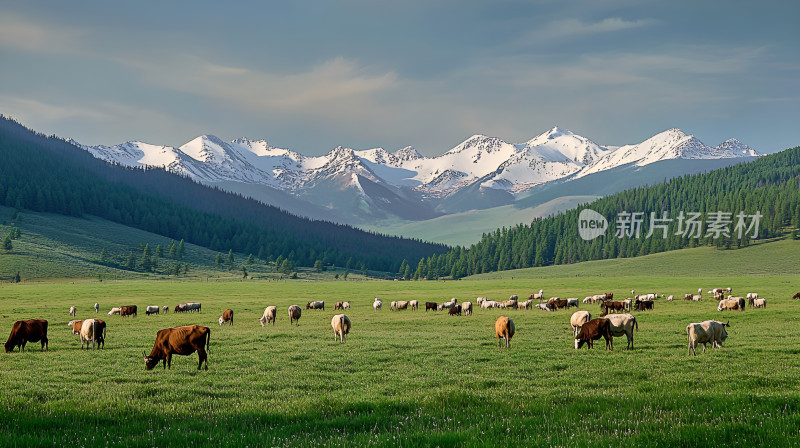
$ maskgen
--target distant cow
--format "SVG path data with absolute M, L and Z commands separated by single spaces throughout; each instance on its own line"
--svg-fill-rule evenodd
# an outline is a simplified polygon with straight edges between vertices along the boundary
M 566 301 L 566 308 L 573 307 L 579 308 L 579 299 L 577 298 L 567 298 Z
M 341 301 L 336 301 L 334 305 L 334 311 L 337 310 L 342 309 L 343 305 L 343 302 Z
M 654 301 L 652 300 L 646 300 L 636 299 L 634 306 L 634 310 L 640 311 L 653 310 L 654 308 Z
M 345 310 L 347 310 L 351 308 L 351 303 L 348 301 L 344 301 L 342 305 L 342 309 Z
M 566 308 L 569 302 L 565 299 L 555 298 L 550 298 L 547 303 L 548 305 L 552 305 L 556 310 L 560 308 Z
M 159 314 L 160 308 L 159 306 L 147 306 L 146 309 L 146 315 L 157 314 Z
M 105 328 L 99 328 L 99 326 L 96 319 L 87 319 L 82 322 L 80 331 L 81 349 L 86 343 L 86 349 L 89 349 L 89 342 L 91 341 L 93 350 L 95 349 L 95 345 L 100 339 L 104 339 L 103 335 Z
M 192 312 L 197 311 L 199 314 L 201 311 L 201 303 L 197 302 L 191 302 L 184 304 L 186 308 L 184 308 L 186 312 Z
M 589 349 L 593 348 L 593 341 L 598 340 L 602 337 L 606 342 L 606 350 L 613 349 L 613 340 L 610 329 L 610 323 L 608 319 L 602 318 L 595 318 L 583 324 L 580 331 L 574 340 L 574 346 L 576 350 L 580 349 L 584 344 L 587 344 Z
M 115 315 L 115 314 L 119 315 L 121 312 L 121 308 L 119 307 L 114 307 L 106 314 L 111 315 Z
M 452 316 L 461 316 L 462 312 L 462 310 L 460 306 L 456 306 L 454 307 L 449 309 L 449 315 Z
M 792 299 L 800 299 L 800 292 L 796 293 L 796 294 L 792 296 Z
M 169 307 L 166 305 L 165 304 L 162 308 L 163 310 L 163 314 L 167 314 L 169 310 Z
M 76 313 L 76 308 L 75 306 L 71 306 L 69 309 L 69 313 L 71 317 L 75 317 Z
M 97 314 L 99 311 L 99 303 L 95 303 L 94 305 L 95 313 Z
M 460 306 L 462 311 L 465 315 L 472 315 L 472 302 L 462 302 Z
M 696 345 L 703 344 L 702 354 L 706 349 L 706 344 L 710 342 L 712 344 L 712 348 L 721 347 L 723 342 L 727 339 L 728 335 L 726 327 L 730 327 L 729 323 L 723 323 L 719 321 L 712 320 L 709 320 L 697 323 L 691 323 L 687 325 L 686 329 L 688 337 L 688 350 L 687 354 L 692 354 L 696 355 Z
M 301 308 L 297 305 L 291 305 L 288 309 L 288 314 L 290 318 L 290 324 L 291 326 L 293 322 L 297 322 L 299 326 L 299 319 L 301 316 Z
M 761 308 L 765 309 L 766 307 L 766 299 L 764 298 L 756 298 L 755 300 L 754 298 L 753 308 Z
M 719 302 L 717 310 L 719 311 L 730 310 L 739 310 L 740 308 L 739 298 L 732 298 L 730 299 L 724 299 Z
M 129 306 L 124 306 L 120 307 L 121 309 L 120 314 L 122 317 L 131 316 L 136 317 L 137 315 L 137 306 L 135 305 L 131 305 Z
M 72 328 L 73 335 L 79 335 L 83 320 L 71 320 L 73 321 L 69 321 L 67 325 Z
M 229 327 L 233 325 L 234 314 L 233 310 L 229 309 L 227 309 L 223 312 L 222 316 L 220 316 L 218 320 L 220 326 L 227 322 L 229 323 Z
M 182 313 L 187 311 L 186 309 L 186 305 L 187 304 L 183 303 L 175 306 L 174 311 L 174 313 Z
M 306 307 L 307 311 L 309 309 L 319 309 L 323 310 L 325 309 L 325 305 L 324 301 L 313 301 L 307 303 Z
M 143 353 L 146 370 L 151 370 L 162 360 L 164 364 L 164 369 L 171 368 L 171 360 L 173 354 L 185 356 L 190 355 L 197 351 L 199 356 L 198 371 L 205 362 L 205 370 L 208 370 L 207 357 L 207 352 L 210 342 L 210 329 L 207 327 L 195 325 L 172 328 L 168 328 L 158 331 L 153 348 L 149 357 L 144 350 Z
M 426 312 L 429 310 L 437 311 L 438 303 L 434 302 L 426 302 L 425 305 L 425 310 Z
M 25 321 L 17 321 L 13 324 L 11 332 L 9 337 L 5 344 L 5 352 L 12 352 L 15 347 L 20 347 L 20 351 L 24 351 L 27 342 L 37 342 L 41 341 L 41 350 L 49 349 L 49 341 L 47 337 L 48 321 L 43 319 L 32 319 Z
M 495 325 L 495 329 L 496 337 L 498 341 L 498 346 L 502 347 L 501 339 L 505 340 L 505 347 L 510 349 L 510 341 L 515 333 L 515 326 L 513 320 L 505 316 L 501 316 L 496 320 Z
M 337 336 L 341 343 L 345 343 L 346 337 L 349 332 L 351 328 L 351 322 L 348 316 L 342 314 L 338 314 L 332 317 L 331 325 L 333 329 L 334 335 L 334 339 L 336 342 Z
M 409 303 L 409 301 L 395 301 L 391 303 L 391 310 L 397 311 L 400 310 L 404 310 L 408 309 Z
M 271 322 L 274 326 L 276 320 L 277 308 L 276 306 L 269 306 L 265 308 L 262 316 L 259 320 L 262 327 L 266 324 Z
M 373 303 L 373 308 L 374 312 L 378 312 L 377 311 L 382 309 L 382 302 L 381 300 L 376 298 L 374 302 Z
M 541 288 L 538 293 L 531 294 L 529 297 L 529 300 L 537 300 L 541 301 L 543 297 L 543 291 Z
M 614 312 L 624 312 L 625 308 L 625 303 L 622 301 L 605 301 L 601 303 L 601 311 L 602 311 L 601 315 L 604 316 L 608 314 L 613 311 Z
M 573 336 L 576 338 L 582 326 L 587 322 L 591 320 L 591 314 L 587 311 L 577 311 L 570 317 L 570 324 L 573 330 Z
M 94 342 L 96 342 L 100 348 L 104 348 L 104 342 L 106 334 L 106 323 L 99 319 L 92 319 L 95 323 L 95 329 L 91 332 L 94 338 Z M 68 323 L 68 326 L 70 326 L 74 335 L 81 335 L 81 331 L 83 326 L 84 321 L 80 320 L 73 320 Z M 82 348 L 84 339 L 82 337 Z
M 418 302 L 419 304 L 418 300 L 412 300 L 410 301 L 409 302 L 409 306 L 413 312 L 413 310 L 418 310 L 419 307 Z

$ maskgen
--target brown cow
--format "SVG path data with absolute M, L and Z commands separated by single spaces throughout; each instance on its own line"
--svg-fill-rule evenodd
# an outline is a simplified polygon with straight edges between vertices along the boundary
M 120 315 L 123 317 L 128 316 L 132 316 L 136 317 L 137 315 L 137 307 L 136 305 L 132 305 L 130 306 L 121 306 L 121 308 Z
M 624 301 L 605 301 L 601 303 L 601 307 L 602 315 L 607 315 L 610 311 L 619 312 L 624 312 L 625 308 L 625 304 Z
M 611 327 L 609 319 L 599 318 L 595 318 L 583 324 L 580 331 L 574 341 L 576 350 L 581 348 L 584 344 L 588 344 L 589 349 L 593 348 L 593 341 L 598 340 L 602 337 L 606 340 L 606 351 L 610 346 L 613 351 L 613 338 L 611 334 Z
M 301 316 L 301 308 L 297 305 L 292 305 L 288 307 L 288 315 L 290 318 L 290 324 L 291 326 L 293 322 L 297 322 L 299 326 L 299 319 Z
M 334 310 L 344 309 L 343 308 L 343 301 L 337 301 L 339 302 L 335 302 L 334 306 Z
M 792 298 L 793 299 L 800 299 L 800 292 L 799 292 L 795 294 Z
M 501 338 L 505 340 L 505 347 L 510 349 L 510 339 L 514 336 L 515 332 L 515 326 L 513 320 L 505 316 L 501 316 L 496 320 L 495 327 L 496 336 L 498 341 L 498 345 L 502 348 Z
M 547 302 L 548 305 L 552 305 L 555 309 L 556 310 L 560 308 L 564 308 L 567 307 L 568 303 L 569 302 L 565 299 L 555 298 L 550 298 Z
M 220 327 L 224 322 L 229 322 L 229 326 L 233 325 L 234 312 L 230 309 L 226 309 L 223 313 L 221 317 L 220 316 L 219 321 Z
M 426 306 L 425 310 L 426 312 L 429 310 L 437 311 L 438 303 L 436 302 L 426 302 L 425 305 Z
M 32 319 L 25 321 L 16 321 L 13 325 L 10 335 L 5 345 L 5 350 L 7 353 L 12 352 L 15 347 L 20 347 L 20 351 L 24 351 L 27 342 L 37 342 L 41 341 L 41 347 L 43 352 L 46 348 L 49 350 L 49 341 L 47 337 L 48 321 L 43 319 Z
M 456 306 L 454 307 L 449 309 L 449 314 L 450 316 L 454 316 L 456 315 L 461 316 L 462 312 L 462 310 L 460 306 Z
M 206 349 L 208 351 L 210 340 L 210 329 L 207 327 L 195 325 L 173 328 L 168 328 L 158 331 L 154 346 L 149 357 L 144 350 L 143 353 L 146 370 L 152 370 L 162 360 L 164 364 L 164 369 L 171 368 L 171 360 L 173 354 L 181 355 L 185 356 L 190 355 L 197 351 L 199 356 L 198 371 L 205 362 L 205 369 L 208 370 Z

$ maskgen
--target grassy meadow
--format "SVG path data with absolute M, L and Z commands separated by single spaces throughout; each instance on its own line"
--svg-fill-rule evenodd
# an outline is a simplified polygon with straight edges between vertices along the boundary
M 40 353 L 38 343 L 28 345 L 28 351 L 0 355 L 0 446 L 78 445 L 151 446 L 658 446 L 788 446 L 800 444 L 800 302 L 789 299 L 800 287 L 797 266 L 778 266 L 798 250 L 798 241 L 780 241 L 733 252 L 702 248 L 625 260 L 614 260 L 501 273 L 458 281 L 152 281 L 148 280 L 31 282 L 0 285 L 0 330 L 5 338 L 16 319 L 48 318 L 50 351 Z M 545 296 L 578 297 L 611 290 L 620 298 L 632 289 L 675 295 L 731 285 L 736 293 L 755 291 L 768 300 L 767 309 L 719 313 L 710 297 L 699 303 L 658 301 L 654 311 L 635 313 L 639 322 L 634 351 L 625 351 L 625 338 L 615 338 L 615 350 L 574 350 L 569 318 L 573 310 L 555 312 L 476 309 L 473 316 L 449 317 L 445 313 L 388 311 L 390 300 L 473 301 L 478 296 L 500 299 L 545 289 Z M 145 371 L 141 351 L 149 353 L 159 328 L 199 323 L 211 327 L 209 371 L 197 371 L 197 355 L 173 357 L 172 370 Z M 687 357 L 686 323 L 714 318 L 731 321 L 725 348 Z M 85 351 L 67 326 L 69 305 L 78 306 L 78 318 L 93 317 L 92 303 L 99 301 L 108 332 L 105 350 Z M 330 322 L 337 300 L 351 300 L 353 328 L 344 345 L 334 342 Z M 144 316 L 144 305 L 175 305 L 186 300 L 203 302 L 203 313 Z M 513 318 L 517 331 L 510 350 L 498 348 L 492 325 L 500 314 Z M 304 311 L 298 327 L 288 325 L 287 306 L 325 299 L 326 311 Z M 142 311 L 136 319 L 104 315 L 112 306 L 135 303 Z M 278 324 L 262 328 L 257 320 L 266 305 L 278 305 Z M 216 319 L 226 307 L 235 310 L 235 325 L 219 327 Z M 384 310 L 374 314 L 370 305 L 376 296 L 384 299 Z M 597 316 L 600 306 L 580 305 Z

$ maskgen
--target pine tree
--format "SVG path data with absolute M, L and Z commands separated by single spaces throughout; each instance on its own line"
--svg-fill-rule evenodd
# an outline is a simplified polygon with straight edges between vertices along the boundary
M 156 247 L 155 252 L 155 256 L 159 258 L 164 258 L 162 246 L 159 243 Z
M 216 255 L 215 259 L 215 263 L 218 265 L 220 265 L 222 261 L 222 257 L 221 253 L 218 252 Z
M 130 251 L 126 263 L 125 267 L 131 270 L 135 270 L 136 269 L 135 256 L 133 251 Z
M 227 260 L 230 265 L 233 265 L 235 260 L 234 257 L 234 255 L 232 249 L 230 249 L 227 256 Z
M 321 260 L 316 260 L 314 264 L 314 268 L 316 272 L 321 273 L 324 269 L 323 264 Z
M 248 274 L 246 267 L 243 265 L 241 268 L 243 274 L 242 278 L 245 279 L 247 278 Z
M 177 249 L 176 248 L 175 242 L 176 241 L 172 240 L 170 246 L 168 250 L 168 257 L 171 259 L 175 259 L 176 257 L 176 253 Z
M 7 251 L 11 251 L 13 248 L 11 233 L 9 233 L 3 240 L 3 249 Z
M 12 231 L 12 239 L 19 239 L 21 236 L 21 231 L 19 227 L 14 227 L 14 228 Z
M 107 260 L 107 253 L 105 248 L 104 247 L 101 251 L 100 256 L 100 261 L 102 262 L 106 262 Z
M 177 256 L 179 260 L 183 260 L 185 256 L 185 252 L 184 241 L 185 240 L 181 239 L 178 245 L 177 250 Z
M 144 246 L 142 257 L 140 263 L 141 269 L 145 271 L 150 271 L 152 268 L 152 255 L 149 243 Z
M 254 263 L 255 259 L 254 260 L 254 256 L 251 252 L 248 257 L 246 263 L 247 265 L 251 265 Z

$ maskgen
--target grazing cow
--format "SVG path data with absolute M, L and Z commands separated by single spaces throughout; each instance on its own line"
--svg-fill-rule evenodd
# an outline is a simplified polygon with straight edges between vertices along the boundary
M 618 337 L 624 335 L 627 337 L 627 349 L 632 350 L 634 347 L 633 343 L 634 339 L 633 335 L 634 327 L 638 332 L 638 322 L 635 316 L 628 314 L 615 314 L 606 316 L 606 318 L 610 323 L 611 336 Z M 613 347 L 613 340 L 612 342 L 612 349 Z
M 159 306 L 147 306 L 146 309 L 146 315 L 157 314 L 159 314 L 160 309 Z
M 220 316 L 218 320 L 220 326 L 224 324 L 222 323 L 228 322 L 230 327 L 231 326 L 233 325 L 234 316 L 234 312 L 230 309 L 227 309 L 223 312 L 222 316 Z
M 556 311 L 556 306 L 551 303 L 539 303 L 534 306 L 537 308 L 544 311 L 552 311 L 550 312 Z
M 717 348 L 721 347 L 723 342 L 727 339 L 728 335 L 726 327 L 730 327 L 729 323 L 723 323 L 720 321 L 709 320 L 697 323 L 691 323 L 687 325 L 686 329 L 688 337 L 688 348 L 687 355 L 693 353 L 696 357 L 696 345 L 703 344 L 702 354 L 706 349 L 706 344 L 710 342 L 713 348 Z
M 320 309 L 324 311 L 325 307 L 324 301 L 313 301 L 307 303 L 306 307 L 307 311 L 309 309 Z
M 744 311 L 746 307 L 746 302 L 745 298 L 741 297 L 738 298 L 739 306 L 739 311 Z
M 164 364 L 164 369 L 171 368 L 171 362 L 173 354 L 187 356 L 192 354 L 197 350 L 199 357 L 198 371 L 205 362 L 205 370 L 208 370 L 207 357 L 207 352 L 210 342 L 210 329 L 204 326 L 192 325 L 173 328 L 168 328 L 158 331 L 153 348 L 149 357 L 144 350 L 143 353 L 146 370 L 151 370 L 162 360 Z
M 579 333 L 575 336 L 574 343 L 574 348 L 578 351 L 585 343 L 591 350 L 593 347 L 593 341 L 598 340 L 602 337 L 606 342 L 606 350 L 613 349 L 613 340 L 610 329 L 610 320 L 603 318 L 595 318 L 583 324 Z
M 418 310 L 419 307 L 418 302 L 419 304 L 418 300 L 411 300 L 409 303 L 409 305 L 412 311 L 414 310 Z
M 462 310 L 460 306 L 456 306 L 454 307 L 449 309 L 449 314 L 450 316 L 454 316 L 456 315 L 461 316 L 462 312 Z
M 561 299 L 557 297 L 553 297 L 553 298 L 548 299 L 547 304 L 553 306 L 556 311 L 560 308 L 566 308 L 568 304 L 567 300 L 565 299 Z
M 700 293 L 692 295 L 691 300 L 696 301 L 702 301 L 702 295 L 703 294 Z
M 726 299 L 720 300 L 717 310 L 719 311 L 730 310 L 738 310 L 740 307 L 739 298 L 732 298 L 730 299 Z
M 24 351 L 27 342 L 37 342 L 41 341 L 41 350 L 49 349 L 49 341 L 47 335 L 48 321 L 43 319 L 32 319 L 25 321 L 16 321 L 13 325 L 10 335 L 4 346 L 7 353 L 12 352 L 15 347 L 19 347 L 20 351 Z
M 755 298 L 752 307 L 755 308 L 761 308 L 765 309 L 766 307 L 766 299 L 764 298 Z
M 95 313 L 97 314 L 99 311 L 99 303 L 95 303 L 94 305 Z
M 513 320 L 505 316 L 501 316 L 496 320 L 495 325 L 495 329 L 496 337 L 498 341 L 498 346 L 502 347 L 501 338 L 505 341 L 505 347 L 510 349 L 510 342 L 515 333 L 515 326 Z
M 645 300 L 637 299 L 634 303 L 634 310 L 640 311 L 653 310 L 654 308 L 654 301 L 652 300 Z
M 119 315 L 121 312 L 121 308 L 119 307 L 114 307 L 106 314 L 111 315 L 115 315 L 115 314 Z
M 466 315 L 472 315 L 472 302 L 463 302 L 460 307 L 461 307 L 461 311 Z
M 542 301 L 543 297 L 543 291 L 541 288 L 538 293 L 531 294 L 529 297 L 529 300 L 537 300 Z
M 166 305 L 165 304 L 162 308 L 163 310 L 163 314 L 167 314 L 169 310 L 169 307 Z
M 343 302 L 341 301 L 336 301 L 334 305 L 334 311 L 337 310 L 342 309 L 343 305 Z
M 528 301 L 519 302 L 517 306 L 517 310 L 522 309 L 529 310 L 531 309 L 533 305 L 533 300 L 531 299 L 526 300 Z
M 434 302 L 426 302 L 425 305 L 425 311 L 427 312 L 428 310 L 437 311 L 438 305 L 438 303 Z
M 136 317 L 137 315 L 137 307 L 136 305 L 133 305 L 129 306 L 122 306 L 121 309 L 120 313 L 121 317 L 131 316 Z
M 76 308 L 75 306 L 71 306 L 69 310 L 69 312 L 70 316 L 74 318 L 76 314 Z
M 382 302 L 380 299 L 376 299 L 373 303 L 373 308 L 375 312 L 382 309 Z
M 669 295 L 666 299 L 666 301 L 673 301 L 674 297 L 673 295 Z
M 691 301 L 693 297 L 693 294 L 689 293 L 685 293 L 687 294 L 684 294 L 684 300 Z
M 85 342 L 87 350 L 89 347 L 89 342 L 91 341 L 93 351 L 95 348 L 95 343 L 99 344 L 99 340 L 105 340 L 103 335 L 105 328 L 99 328 L 97 319 L 87 319 L 82 322 L 80 332 L 79 332 L 82 350 Z
M 485 300 L 489 300 L 485 297 L 477 297 L 476 299 L 476 303 L 477 303 L 480 308 L 482 304 Z
M 393 305 L 392 305 L 391 309 L 395 311 L 408 309 L 409 303 L 409 301 L 395 301 L 397 302 L 392 302 Z
M 591 320 L 591 314 L 587 311 L 577 311 L 570 317 L 570 324 L 573 330 L 574 337 L 578 337 L 577 336 L 582 326 L 587 322 Z
M 630 312 L 632 307 L 632 300 L 631 298 L 627 298 L 622 301 L 624 305 L 623 310 L 623 311 L 628 312 Z
M 800 299 L 800 292 L 796 293 L 796 294 L 792 296 L 792 299 Z
M 178 313 L 180 312 L 182 313 L 187 311 L 186 309 L 186 305 L 188 304 L 182 303 L 184 304 L 179 304 L 175 306 L 174 311 L 174 313 Z
M 436 308 L 440 310 L 445 309 L 450 309 L 456 306 L 457 302 L 458 302 L 456 298 L 452 298 L 450 301 L 442 303 L 440 308 Z
M 334 341 L 336 341 L 338 336 L 340 343 L 345 343 L 345 339 L 351 328 L 351 322 L 348 316 L 342 314 L 338 314 L 332 317 L 331 325 L 333 329 L 334 335 Z
M 351 305 L 349 301 L 344 301 L 342 307 L 343 310 L 347 310 L 350 309 Z
M 568 298 L 566 299 L 567 305 L 566 303 L 566 308 L 573 307 L 579 308 L 579 299 L 577 298 Z
M 189 302 L 191 303 L 186 303 L 184 308 L 186 312 L 192 312 L 197 311 L 199 314 L 201 311 L 201 303 L 195 302 Z
M 623 312 L 625 309 L 625 303 L 622 301 L 603 301 L 600 306 L 602 311 L 601 316 L 605 316 L 611 312 Z
M 749 306 L 752 307 L 754 306 L 754 300 L 758 298 L 758 293 L 747 293 L 746 297 L 748 301 Z
M 290 318 L 290 326 L 291 326 L 293 322 L 297 322 L 297 325 L 299 325 L 299 319 L 301 316 L 301 309 L 299 306 L 295 305 L 291 305 L 288 309 L 288 314 Z
M 74 335 L 78 335 L 79 336 L 83 320 L 70 320 L 67 325 L 71 327 L 72 327 L 73 336 Z
M 490 300 L 486 300 L 481 303 L 481 308 L 489 309 L 490 308 L 499 308 L 500 303 L 496 301 Z
M 262 327 L 267 323 L 271 322 L 274 326 L 276 320 L 277 308 L 276 306 L 267 306 L 264 311 L 262 316 L 259 320 Z

